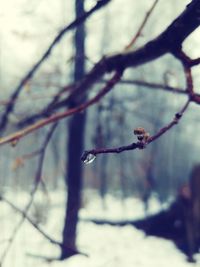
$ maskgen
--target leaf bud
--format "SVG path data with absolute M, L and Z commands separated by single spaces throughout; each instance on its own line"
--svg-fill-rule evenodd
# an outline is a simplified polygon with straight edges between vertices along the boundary
M 138 127 L 134 129 L 134 134 L 137 135 L 144 135 L 145 133 L 145 129 L 141 127 Z

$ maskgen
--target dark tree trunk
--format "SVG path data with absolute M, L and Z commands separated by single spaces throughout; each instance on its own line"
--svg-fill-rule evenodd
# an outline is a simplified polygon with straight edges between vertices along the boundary
M 85 122 L 86 116 L 84 112 L 79 114 L 75 114 L 71 119 L 68 127 L 69 133 L 67 151 L 67 157 L 68 161 L 66 173 L 67 199 L 65 221 L 63 232 L 63 245 L 61 254 L 61 258 L 64 259 L 74 254 L 76 250 L 76 234 L 78 218 L 78 213 L 81 203 L 82 173 L 82 166 L 80 158 L 84 148 L 84 144 Z M 85 52 L 84 45 L 85 34 L 84 29 L 84 25 L 80 25 L 76 30 L 74 43 L 75 47 L 75 57 L 74 80 L 78 81 L 83 78 L 85 70 L 84 57 Z M 76 18 L 83 14 L 84 10 L 84 1 L 76 0 L 75 4 Z

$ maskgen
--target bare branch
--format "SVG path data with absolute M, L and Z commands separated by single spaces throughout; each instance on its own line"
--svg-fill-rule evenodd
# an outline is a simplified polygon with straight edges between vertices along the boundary
M 0 125 L 1 135 L 4 130 L 6 126 L 8 119 L 9 114 L 13 111 L 15 104 L 15 102 L 19 95 L 23 87 L 27 82 L 28 80 L 32 78 L 35 73 L 46 59 L 48 58 L 51 53 L 53 49 L 66 33 L 74 29 L 81 24 L 89 17 L 95 12 L 103 7 L 108 4 L 111 0 L 98 0 L 95 6 L 91 8 L 88 12 L 86 12 L 81 16 L 76 19 L 71 23 L 67 26 L 62 29 L 55 38 L 49 46 L 48 48 L 42 56 L 34 66 L 28 72 L 22 79 L 14 91 L 10 98 L 10 102 L 7 106 L 2 117 L 0 123 Z
M 82 104 L 77 107 L 70 109 L 64 112 L 58 113 L 40 121 L 24 129 L 0 139 L 0 145 L 4 144 L 18 141 L 23 137 L 33 132 L 38 129 L 43 127 L 49 124 L 65 118 L 79 112 L 81 112 L 88 108 L 90 106 L 95 104 L 96 103 L 111 90 L 116 83 L 120 80 L 122 73 L 118 72 L 116 73 L 115 73 L 113 77 L 97 95 L 88 101 Z
M 187 7 L 183 13 L 162 33 L 156 38 L 137 50 L 135 51 L 124 52 L 111 56 L 105 57 L 98 63 L 94 67 L 85 77 L 85 78 L 74 86 L 74 88 L 67 98 L 52 106 L 53 110 L 54 109 L 68 105 L 75 107 L 64 112 L 52 115 L 48 118 L 42 120 L 20 131 L 6 137 L 0 139 L 0 145 L 14 141 L 50 123 L 57 121 L 73 114 L 84 110 L 91 105 L 95 103 L 107 92 L 107 88 L 105 88 L 93 99 L 77 107 L 76 107 L 82 97 L 87 92 L 88 88 L 96 82 L 101 76 L 107 72 L 115 71 L 120 74 L 125 68 L 139 66 L 156 59 L 165 54 L 170 53 L 177 57 L 177 55 L 181 50 L 182 42 L 200 25 L 199 17 L 200 1 L 193 0 Z M 192 97 L 192 101 L 199 103 L 196 98 Z
M 188 100 L 181 110 L 180 112 L 176 113 L 174 119 L 166 126 L 162 128 L 154 135 L 148 138 L 145 142 L 143 141 L 130 144 L 130 145 L 113 148 L 103 148 L 88 150 L 84 152 L 81 158 L 81 160 L 86 163 L 89 155 L 95 156 L 99 154 L 116 153 L 121 153 L 121 152 L 133 150 L 138 149 L 143 149 L 149 144 L 156 140 L 163 135 L 168 131 L 174 126 L 177 125 L 182 116 L 189 106 L 190 100 Z
M 25 119 L 25 120 L 19 123 L 18 126 L 22 126 L 22 127 L 26 126 L 27 123 L 33 123 L 35 120 L 52 113 L 53 108 L 54 110 L 54 105 L 56 105 L 63 93 L 71 91 L 75 88 L 76 85 L 75 84 L 73 85 L 69 85 L 61 89 L 48 106 L 44 108 L 42 112 L 39 114 L 37 114 Z M 124 49 L 126 51 L 135 44 L 136 41 L 142 33 L 142 31 L 144 28 L 147 22 L 155 7 L 159 0 L 155 0 L 149 11 L 147 13 L 142 23 L 137 32 L 131 41 Z M 89 59 L 87 58 L 86 58 L 87 60 Z M 105 82 L 108 83 L 108 81 Z
M 180 112 L 176 113 L 174 119 L 166 126 L 162 128 L 158 131 L 158 133 L 153 136 L 149 138 L 147 144 L 150 144 L 151 143 L 163 135 L 173 127 L 178 124 L 178 123 L 189 106 L 190 102 L 190 100 L 188 100 L 181 110 Z
M 160 0 L 155 0 L 152 5 L 148 12 L 147 12 L 145 17 L 142 22 L 138 30 L 135 35 L 131 41 L 125 48 L 125 50 L 129 50 L 135 43 L 137 39 L 141 36 L 142 32 L 142 31 L 144 28 L 150 16 L 155 8 L 159 1 Z
M 51 243 L 60 247 L 64 246 L 63 245 L 62 242 L 57 241 L 48 234 L 36 223 L 28 216 L 27 212 L 24 211 L 19 208 L 13 203 L 9 200 L 3 196 L 0 196 L 1 200 L 5 202 L 7 204 L 13 209 L 22 215 L 37 231 L 46 239 Z M 74 252 L 76 254 L 81 254 L 87 256 L 86 254 L 85 254 L 75 250 L 71 252 Z M 54 260 L 59 260 L 59 258 L 55 258 Z M 66 249 L 71 249 L 68 247 L 66 247 Z M 10 240 L 6 240 L 4 242 L 8 241 Z M 40 257 L 43 258 L 45 257 Z
M 89 73 L 85 76 L 83 80 L 76 84 L 71 94 L 61 101 L 53 106 L 52 108 L 57 108 L 69 105 L 78 103 L 83 94 L 85 94 L 88 89 L 106 73 L 119 70 L 124 70 L 130 67 L 137 67 L 146 63 L 157 59 L 165 54 L 170 53 L 173 55 L 179 50 L 180 52 L 183 41 L 200 25 L 199 16 L 198 10 L 200 9 L 200 1 L 193 0 L 186 8 L 184 12 L 175 20 L 173 21 L 171 25 L 156 38 L 149 42 L 147 44 L 136 50 L 130 51 L 123 51 L 120 53 L 105 57 L 100 60 Z
M 123 85 L 136 85 L 141 87 L 145 87 L 154 90 L 160 90 L 164 91 L 178 94 L 183 95 L 187 95 L 188 93 L 183 88 L 179 88 L 166 85 L 159 83 L 154 83 L 146 81 L 138 80 L 121 79 L 122 80 L 118 81 L 118 84 Z M 50 116 L 53 111 L 54 111 L 54 107 L 52 106 L 57 102 L 53 100 L 51 104 L 46 108 L 45 108 L 40 112 L 33 115 L 24 119 L 17 123 L 17 126 L 18 128 L 25 127 L 33 123 L 37 120 L 43 118 L 47 116 Z M 107 83 L 108 81 L 109 80 L 104 80 L 102 79 L 97 82 L 98 84 Z M 55 110 L 60 109 L 58 108 L 64 107 L 64 105 L 62 106 L 60 105 L 59 107 L 55 108 Z M 71 90 L 73 86 L 74 85 L 70 85 Z M 64 91 L 64 87 L 62 90 L 62 94 Z M 200 96 L 198 93 L 197 95 L 200 97 Z M 69 88 L 68 86 L 67 89 Z
M 53 244 L 55 244 L 61 246 L 61 243 L 52 238 L 37 225 L 39 224 L 37 224 L 28 216 L 27 212 L 24 211 L 19 208 L 13 203 L 9 200 L 3 196 L 0 196 L 1 200 L 5 202 L 7 204 L 13 209 L 22 215 L 34 228 L 48 240 Z
M 40 183 L 42 175 L 42 170 L 45 154 L 47 146 L 53 134 L 53 133 L 57 126 L 56 122 L 55 124 L 53 124 L 48 133 L 42 146 L 40 157 L 39 156 L 38 168 L 36 173 L 34 186 L 30 194 L 30 199 L 24 210 L 23 215 L 21 219 L 17 224 L 14 229 L 10 239 L 1 257 L 0 261 L 0 265 L 1 267 L 3 263 L 18 233 L 24 222 L 26 218 L 26 216 L 34 200 L 34 197 Z

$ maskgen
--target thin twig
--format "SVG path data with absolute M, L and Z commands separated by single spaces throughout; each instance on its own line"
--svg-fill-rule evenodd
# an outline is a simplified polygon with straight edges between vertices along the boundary
M 7 204 L 13 209 L 22 215 L 36 230 L 43 236 L 53 244 L 55 244 L 61 246 L 61 243 L 52 238 L 43 230 L 38 226 L 38 224 L 33 221 L 24 210 L 22 210 L 19 208 L 9 200 L 3 196 L 1 196 L 1 200 L 5 202 Z
M 200 58 L 195 59 L 191 59 L 182 49 L 178 49 L 177 51 L 175 50 L 173 54 L 175 57 L 179 59 L 183 66 L 185 76 L 186 80 L 186 91 L 190 98 L 190 100 L 197 104 L 200 104 L 200 95 L 194 91 L 193 82 L 192 72 L 192 68 L 200 64 Z
M 1 196 L 1 200 L 3 201 L 13 209 L 22 215 L 37 231 L 46 239 L 51 243 L 60 247 L 64 247 L 63 246 L 62 242 L 58 241 L 53 238 L 42 229 L 41 228 L 38 224 L 33 221 L 24 210 L 22 210 L 14 204 L 9 200 L 3 196 Z M 85 256 L 89 256 L 87 254 L 74 250 L 74 253 L 80 254 Z M 45 259 L 45 256 L 35 255 L 31 255 L 35 257 L 37 256 L 43 259 Z M 58 258 L 49 258 L 47 259 L 54 260 L 61 260 Z M 5 242 L 9 242 L 9 239 L 5 240 L 3 241 Z M 65 246 L 66 249 L 70 249 L 70 248 Z
M 20 221 L 18 222 L 13 231 L 10 239 L 1 257 L 0 262 L 0 266 L 2 266 L 5 259 L 16 237 L 26 218 L 26 216 L 34 200 L 34 197 L 40 183 L 42 175 L 42 170 L 45 154 L 47 146 L 53 134 L 53 133 L 57 126 L 56 122 L 55 124 L 53 124 L 48 133 L 42 146 L 41 153 L 39 159 L 37 172 L 36 173 L 34 186 L 30 194 L 30 199 L 24 210 L 23 215 Z
M 174 119 L 166 126 L 162 128 L 158 131 L 158 133 L 153 136 L 149 138 L 147 144 L 150 144 L 151 143 L 163 135 L 173 127 L 178 124 L 178 123 L 182 117 L 184 113 L 187 109 L 188 108 L 190 103 L 190 99 L 188 100 L 187 101 L 183 107 L 180 112 L 176 113 Z
M 154 135 L 150 137 L 149 138 L 144 144 L 144 142 L 140 142 L 129 144 L 131 145 L 122 146 L 114 148 L 104 148 L 88 150 L 84 152 L 81 158 L 81 160 L 87 162 L 88 155 L 90 155 L 90 154 L 95 156 L 99 154 L 116 153 L 121 153 L 125 151 L 128 151 L 138 149 L 143 149 L 149 144 L 156 140 L 168 131 L 174 126 L 177 125 L 182 116 L 187 109 L 190 103 L 190 98 L 183 107 L 180 112 L 176 113 L 174 119 L 166 126 L 162 128 Z
M 130 50 L 128 49 L 132 48 L 136 41 L 141 35 L 142 34 L 142 30 L 143 30 L 149 18 L 156 6 L 159 1 L 160 0 L 155 0 L 152 5 L 148 12 L 147 12 L 145 17 L 142 22 L 138 30 L 135 35 L 131 41 L 125 48 L 125 50 Z

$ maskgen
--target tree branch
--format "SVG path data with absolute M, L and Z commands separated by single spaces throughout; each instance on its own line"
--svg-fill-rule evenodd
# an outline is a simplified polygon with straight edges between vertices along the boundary
M 78 106 L 79 107 L 72 108 L 64 112 L 58 113 L 40 121 L 24 129 L 0 139 L 0 145 L 2 145 L 8 143 L 17 142 L 23 137 L 35 131 L 36 130 L 41 128 L 49 124 L 65 118 L 70 116 L 76 113 L 81 112 L 85 110 L 90 106 L 95 104 L 113 88 L 113 87 L 121 78 L 122 73 L 118 72 L 114 74 L 113 78 L 109 81 L 107 83 L 97 95 L 86 102 Z
M 49 46 L 48 48 L 42 56 L 38 61 L 28 72 L 22 79 L 14 91 L 10 98 L 9 104 L 7 106 L 2 116 L 0 123 L 0 126 L 1 136 L 3 132 L 4 131 L 7 124 L 9 114 L 13 111 L 15 104 L 15 102 L 19 95 L 23 87 L 27 82 L 28 80 L 32 78 L 35 73 L 40 67 L 44 61 L 48 58 L 51 53 L 53 49 L 66 33 L 74 29 L 84 22 L 88 17 L 89 17 L 95 12 L 103 7 L 108 4 L 111 0 L 98 0 L 95 6 L 81 16 L 76 19 L 71 23 L 67 26 L 62 29 L 55 38 Z
M 123 85 L 136 85 L 141 87 L 145 87 L 149 89 L 156 90 L 160 90 L 164 91 L 178 94 L 183 95 L 187 95 L 188 93 L 183 88 L 179 88 L 166 85 L 159 83 L 155 83 L 141 80 L 121 79 L 119 82 L 118 80 L 118 84 Z M 18 128 L 25 127 L 33 123 L 35 123 L 36 120 L 46 117 L 50 116 L 53 111 L 57 110 L 56 109 L 54 110 L 52 103 L 48 106 L 48 107 L 37 113 L 25 118 L 17 123 L 16 125 Z M 108 80 L 103 80 L 103 79 L 98 81 L 98 84 L 103 84 L 108 82 Z M 73 86 L 74 85 L 69 86 L 72 88 Z M 199 94 L 195 94 L 198 95 L 200 98 L 200 95 Z M 64 89 L 63 87 L 63 91 L 64 93 Z M 54 100 L 52 102 L 56 103 L 54 101 Z M 62 107 L 60 105 L 60 107 L 58 109 Z
M 159 1 L 160 0 L 155 0 L 152 5 L 148 12 L 147 12 L 145 17 L 142 22 L 138 30 L 135 35 L 131 41 L 125 48 L 125 50 L 128 50 L 132 48 L 135 43 L 137 39 L 141 36 L 143 28 L 144 28 L 150 16 L 155 8 Z
M 74 105 L 79 102 L 79 100 L 86 91 L 99 79 L 105 74 L 114 71 L 120 70 L 124 70 L 130 67 L 137 67 L 151 61 L 155 60 L 168 53 L 174 54 L 181 50 L 182 43 L 200 24 L 199 16 L 200 4 L 200 0 L 193 0 L 186 8 L 184 12 L 178 16 L 178 18 L 172 22 L 170 26 L 157 37 L 140 48 L 136 50 L 130 51 L 123 51 L 122 53 L 116 54 L 102 58 L 94 67 L 85 77 L 84 79 L 74 86 L 72 93 L 65 99 L 54 105 L 53 108 L 57 108 L 73 104 Z
M 135 51 L 127 51 L 103 58 L 100 62 L 96 64 L 92 70 L 87 74 L 83 80 L 76 84 L 67 98 L 52 106 L 52 108 L 56 109 L 67 105 L 75 107 L 64 112 L 52 115 L 48 118 L 42 120 L 16 133 L 0 139 L 0 145 L 14 141 L 50 123 L 58 121 L 75 113 L 83 111 L 91 105 L 97 102 L 108 90 L 105 88 L 93 99 L 88 102 L 76 107 L 80 100 L 89 88 L 91 86 L 107 72 L 115 71 L 118 73 L 122 73 L 125 68 L 132 67 L 137 67 L 160 57 L 167 53 L 170 53 L 176 57 L 182 62 L 184 61 L 179 56 L 181 49 L 182 43 L 200 24 L 199 16 L 200 8 L 200 0 L 193 0 L 186 8 L 184 12 L 162 33 L 158 37 L 147 43 L 147 44 Z M 191 100 L 199 104 L 200 102 L 199 96 L 193 95 Z M 187 78 L 187 85 L 189 91 L 189 81 Z M 196 65 L 200 60 L 196 59 L 195 62 Z
M 128 151 L 138 149 L 143 149 L 149 144 L 155 141 L 156 140 L 168 131 L 174 126 L 178 124 L 179 121 L 182 117 L 184 113 L 187 109 L 189 105 L 190 101 L 191 100 L 188 100 L 181 110 L 179 111 L 181 112 L 176 113 L 175 116 L 171 122 L 166 126 L 160 129 L 155 135 L 147 137 L 149 138 L 143 141 L 139 141 L 135 143 L 129 144 L 131 145 L 122 146 L 114 148 L 103 148 L 88 150 L 84 152 L 81 158 L 82 161 L 86 163 L 90 163 L 88 161 L 92 156 L 95 157 L 99 154 L 116 153 L 121 153 L 125 151 Z
M 44 163 L 44 159 L 47 146 L 53 134 L 53 133 L 57 126 L 56 122 L 55 124 L 52 125 L 52 126 L 47 134 L 41 149 L 41 152 L 38 163 L 38 168 L 36 173 L 34 186 L 30 194 L 30 199 L 24 210 L 23 215 L 21 219 L 16 225 L 14 228 L 12 235 L 1 257 L 0 261 L 0 265 L 1 267 L 3 263 L 18 233 L 24 222 L 26 218 L 26 216 L 34 200 L 34 197 L 39 185 L 40 181 L 41 181 L 43 164 Z

